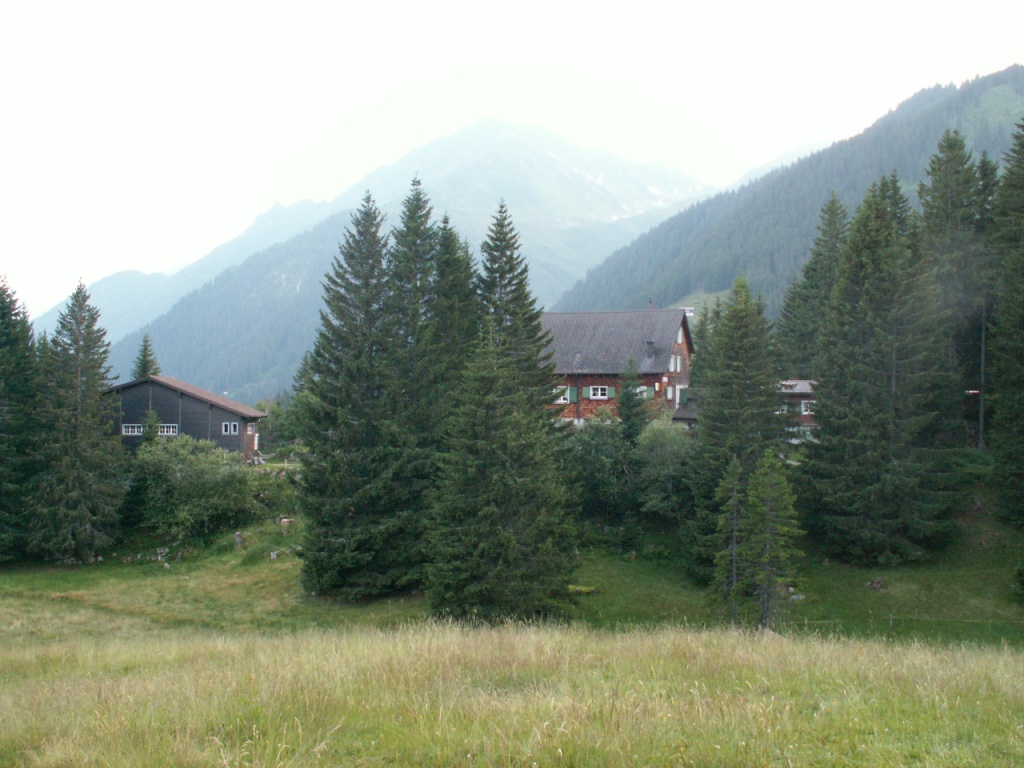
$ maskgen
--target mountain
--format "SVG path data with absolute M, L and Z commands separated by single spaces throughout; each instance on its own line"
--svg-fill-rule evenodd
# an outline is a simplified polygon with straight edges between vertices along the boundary
M 133 271 L 121 271 L 88 285 L 92 303 L 100 309 L 108 340 L 113 343 L 166 312 L 182 297 L 199 288 L 227 268 L 240 263 L 255 252 L 304 232 L 334 212 L 332 204 L 303 201 L 290 206 L 277 205 L 261 215 L 238 237 L 216 248 L 204 257 L 171 275 Z M 32 321 L 36 334 L 46 331 L 52 333 L 66 302 L 62 302 Z
M 977 158 L 983 150 L 998 161 L 1010 146 L 1015 125 L 1024 115 L 1024 67 L 1018 66 L 956 86 L 936 86 L 917 93 L 856 137 L 840 142 L 734 190 L 711 197 L 670 218 L 611 255 L 571 289 L 553 308 L 558 311 L 634 309 L 649 305 L 668 306 L 727 290 L 737 275 L 745 275 L 753 290 L 761 292 L 771 313 L 778 311 L 786 289 L 804 264 L 817 229 L 820 208 L 834 190 L 852 214 L 871 183 L 895 171 L 904 184 L 909 198 L 916 201 L 916 190 L 944 129 L 959 129 Z
M 457 231 L 474 246 L 483 240 L 499 202 L 504 199 L 513 217 L 531 273 L 531 287 L 541 303 L 550 304 L 600 259 L 711 190 L 679 173 L 655 167 L 633 165 L 601 153 L 586 152 L 537 129 L 485 122 L 454 136 L 434 142 L 373 173 L 328 205 L 329 215 L 295 236 L 270 244 L 225 268 L 198 288 L 180 297 L 169 310 L 120 339 L 112 348 L 111 363 L 123 379 L 128 373 L 144 332 L 149 333 L 162 368 L 168 374 L 246 402 L 273 395 L 291 384 L 292 376 L 317 327 L 322 278 L 328 270 L 355 208 L 368 189 L 392 224 L 398 221 L 401 202 L 416 176 L 432 201 L 437 220 L 446 213 Z M 105 321 L 109 310 L 93 293 Z

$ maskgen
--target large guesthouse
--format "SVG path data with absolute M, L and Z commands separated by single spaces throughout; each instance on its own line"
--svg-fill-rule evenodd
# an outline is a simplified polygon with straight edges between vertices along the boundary
M 690 361 L 693 350 L 686 310 L 677 308 L 633 311 L 565 313 L 544 313 L 541 318 L 543 328 L 551 334 L 550 350 L 560 384 L 555 396 L 563 418 L 577 421 L 591 417 L 603 406 L 614 408 L 622 377 L 632 363 L 644 396 L 660 403 L 667 409 L 675 411 L 686 401 L 689 384 Z
M 117 427 L 124 443 L 133 448 L 141 442 L 148 415 L 154 412 L 159 420 L 158 433 L 164 436 L 188 435 L 198 439 L 208 440 L 227 450 L 241 452 L 248 461 L 257 455 L 259 444 L 258 422 L 267 414 L 256 409 L 171 377 L 154 375 L 112 387 L 108 392 L 118 398 L 118 416 Z

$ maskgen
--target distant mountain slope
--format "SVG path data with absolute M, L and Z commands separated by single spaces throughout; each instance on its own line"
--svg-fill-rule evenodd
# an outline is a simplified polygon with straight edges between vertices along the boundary
M 226 269 L 243 261 L 256 252 L 307 230 L 331 214 L 332 204 L 303 201 L 290 206 L 277 205 L 258 217 L 250 227 L 236 238 L 217 247 L 206 256 L 170 275 L 159 273 L 145 274 L 138 271 L 122 271 L 101 279 L 88 286 L 93 304 L 101 310 L 102 322 L 111 342 L 115 342 L 169 310 L 180 298 L 199 288 Z M 35 332 L 54 331 L 65 301 L 32 320 Z
M 329 205 L 336 213 L 299 235 L 265 248 L 178 301 L 169 311 L 114 344 L 110 358 L 116 372 L 127 375 L 144 331 L 149 333 L 164 372 L 246 402 L 272 395 L 291 385 L 292 376 L 317 327 L 322 280 L 350 222 L 350 212 L 369 189 L 392 225 L 398 220 L 400 206 L 414 176 L 421 179 L 438 219 L 446 212 L 457 230 L 475 249 L 483 239 L 500 200 L 505 200 L 514 218 L 531 271 L 531 286 L 542 303 L 552 302 L 591 265 L 710 190 L 674 171 L 631 165 L 610 156 L 582 151 L 539 131 L 488 122 L 415 151 L 396 164 L 379 169 Z
M 906 185 L 909 198 L 916 201 L 916 189 L 944 129 L 960 129 L 977 158 L 983 149 L 999 161 L 1009 146 L 1015 124 L 1024 116 L 1024 66 L 1018 66 L 957 86 L 937 86 L 918 93 L 856 137 L 843 141 L 737 189 L 705 200 L 666 221 L 615 253 L 591 271 L 552 307 L 558 311 L 568 311 L 642 308 L 651 301 L 656 306 L 671 306 L 685 296 L 727 290 L 737 275 L 745 274 L 754 290 L 762 293 L 771 312 L 777 311 L 785 290 L 805 262 L 816 230 L 820 209 L 834 189 L 852 214 L 870 184 L 894 170 Z

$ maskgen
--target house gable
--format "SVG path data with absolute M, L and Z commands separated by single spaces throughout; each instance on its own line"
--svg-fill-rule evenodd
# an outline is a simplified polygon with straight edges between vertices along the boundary
M 183 434 L 199 439 L 208 440 L 227 450 L 240 451 L 249 459 L 258 451 L 258 423 L 266 414 L 256 409 L 171 377 L 152 376 L 113 387 L 107 392 L 118 397 L 119 402 L 117 429 L 126 444 L 133 448 L 141 441 L 142 429 L 150 410 L 159 416 L 161 434 L 169 436 Z
M 555 405 L 562 408 L 561 417 L 576 420 L 592 417 L 602 405 L 614 409 L 616 397 L 621 388 L 621 378 L 632 361 L 645 397 L 658 400 L 665 407 L 677 407 L 689 383 L 689 369 L 693 346 L 685 309 L 678 309 L 610 312 L 546 313 L 541 316 L 542 327 L 552 338 L 548 348 L 560 380 L 559 389 L 554 395 Z

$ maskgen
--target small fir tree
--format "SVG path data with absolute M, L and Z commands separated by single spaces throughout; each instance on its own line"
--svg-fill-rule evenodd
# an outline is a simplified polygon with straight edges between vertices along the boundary
M 766 450 L 750 478 L 746 494 L 746 502 L 740 517 L 739 535 L 741 551 L 740 557 L 747 571 L 757 612 L 757 621 L 759 629 L 772 629 L 788 596 L 784 591 L 793 578 L 795 561 L 801 554 L 795 541 L 802 532 L 797 525 L 793 494 L 787 481 L 781 459 L 772 450 Z
M 135 360 L 131 375 L 133 381 L 153 376 L 158 376 L 162 372 L 153 350 L 149 335 L 147 332 L 143 337 L 138 354 Z

